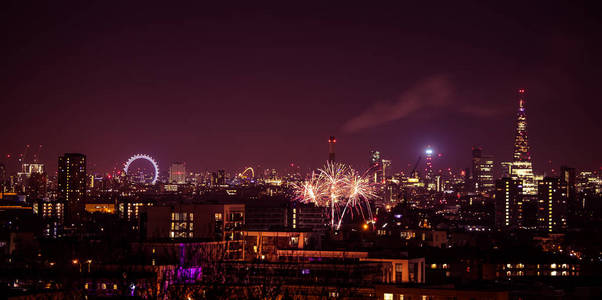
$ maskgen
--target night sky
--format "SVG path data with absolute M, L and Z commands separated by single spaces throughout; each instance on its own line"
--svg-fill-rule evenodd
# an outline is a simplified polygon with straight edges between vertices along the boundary
M 228 6 L 153 5 L 146 2 L 74 1 L 31 2 L 15 1 L 1 3 L 0 22 L 2 39 L 0 82 L 1 112 L 0 146 L 5 164 L 15 164 L 5 157 L 22 151 L 26 144 L 44 144 L 41 159 L 55 173 L 58 155 L 65 152 L 86 153 L 91 171 L 103 172 L 121 164 L 134 153 L 145 153 L 155 156 L 165 171 L 171 161 L 184 161 L 192 170 L 239 169 L 251 164 L 284 169 L 291 161 L 306 168 L 320 166 L 327 158 L 327 141 L 330 134 L 337 137 L 337 159 L 365 170 L 370 149 L 376 149 L 393 162 L 393 170 L 407 169 L 429 143 L 444 157 L 434 162 L 434 167 L 469 167 L 471 146 L 478 144 L 499 161 L 511 159 L 517 102 L 515 95 L 517 88 L 526 88 L 529 138 L 536 171 L 543 172 L 564 163 L 582 169 L 602 168 L 602 72 L 599 10 L 571 0 L 569 4 L 507 2 L 459 1 L 384 4 L 379 1 L 308 3 L 241 4 L 228 1 Z

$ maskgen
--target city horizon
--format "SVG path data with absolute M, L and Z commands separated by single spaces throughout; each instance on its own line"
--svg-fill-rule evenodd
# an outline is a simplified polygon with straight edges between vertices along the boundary
M 464 1 L 458 2 L 290 2 L 164 3 L 134 0 L 115 3 L 104 1 L 8 1 L 0 10 L 3 113 L 0 118 L 0 295 L 8 299 L 109 299 L 400 300 L 459 300 L 599 299 L 602 291 L 602 89 L 600 84 L 602 19 L 593 5 L 581 1 L 541 3 Z

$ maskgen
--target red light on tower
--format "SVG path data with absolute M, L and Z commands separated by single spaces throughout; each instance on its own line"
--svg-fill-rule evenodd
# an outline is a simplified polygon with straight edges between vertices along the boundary
M 329 141 L 328 139 L 329 147 L 329 154 L 328 161 L 333 162 L 335 161 L 335 152 L 334 145 L 336 142 L 336 140 L 334 136 L 330 136 Z

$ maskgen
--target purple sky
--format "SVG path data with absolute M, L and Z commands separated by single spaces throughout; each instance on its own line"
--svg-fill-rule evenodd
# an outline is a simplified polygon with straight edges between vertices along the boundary
M 2 103 L 1 148 L 5 165 L 15 163 L 6 160 L 6 154 L 20 153 L 26 144 L 44 144 L 42 159 L 54 173 L 58 154 L 65 152 L 81 152 L 88 156 L 90 169 L 103 172 L 123 163 L 133 153 L 146 153 L 156 157 L 164 170 L 172 160 L 185 161 L 190 169 L 205 170 L 219 169 L 242 170 L 247 164 L 283 169 L 290 161 L 305 167 L 319 167 L 327 158 L 327 139 L 331 134 L 337 136 L 337 159 L 363 169 L 367 166 L 369 149 L 377 149 L 393 161 L 394 170 L 406 169 L 429 143 L 445 156 L 434 167 L 468 167 L 471 145 L 478 144 L 499 160 L 511 159 L 516 106 L 515 90 L 526 88 L 529 135 L 536 170 L 544 171 L 564 163 L 584 170 L 602 167 L 602 125 L 600 39 L 601 25 L 595 9 L 571 0 L 571 5 L 510 3 L 456 2 L 387 5 L 380 3 L 375 7 L 339 2 L 294 6 L 237 4 L 231 1 L 229 6 L 160 6 L 143 2 L 113 3 L 88 1 L 33 3 L 14 2 L 3 5 L 0 17 L 2 35 L 0 84 Z

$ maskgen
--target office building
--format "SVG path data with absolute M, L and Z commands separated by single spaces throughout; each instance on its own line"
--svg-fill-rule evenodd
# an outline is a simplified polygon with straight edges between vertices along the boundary
M 223 170 L 218 170 L 217 172 L 213 172 L 212 174 L 211 183 L 212 186 L 219 186 L 224 185 L 226 184 L 225 175 L 225 171 Z
M 430 183 L 433 178 L 433 174 L 432 157 L 434 152 L 430 145 L 426 147 L 425 154 L 425 160 L 426 164 L 425 173 L 425 179 L 427 183 Z
M 31 177 L 32 174 L 41 174 L 45 173 L 45 165 L 40 163 L 23 163 L 21 166 L 21 172 L 18 172 L 17 175 L 20 180 L 23 181 Z
M 387 178 L 387 169 L 389 169 L 390 168 L 392 163 L 391 160 L 382 159 L 381 162 L 382 169 L 380 178 L 381 177 L 379 182 L 384 184 L 386 182 Z
M 186 181 L 186 168 L 185 163 L 181 162 L 173 162 L 170 167 L 169 172 L 169 183 L 184 184 Z
M 564 187 L 567 201 L 567 216 L 569 225 L 573 223 L 577 223 L 577 219 L 583 215 L 584 208 L 578 199 L 576 191 L 577 189 L 576 173 L 575 169 L 565 166 L 561 166 L 560 171 L 560 178 Z
M 493 156 L 489 155 L 483 155 L 481 147 L 473 147 L 472 154 L 472 181 L 474 185 L 475 192 L 480 193 L 488 193 L 492 192 L 495 188 L 494 175 L 493 171 L 494 167 L 494 161 Z

